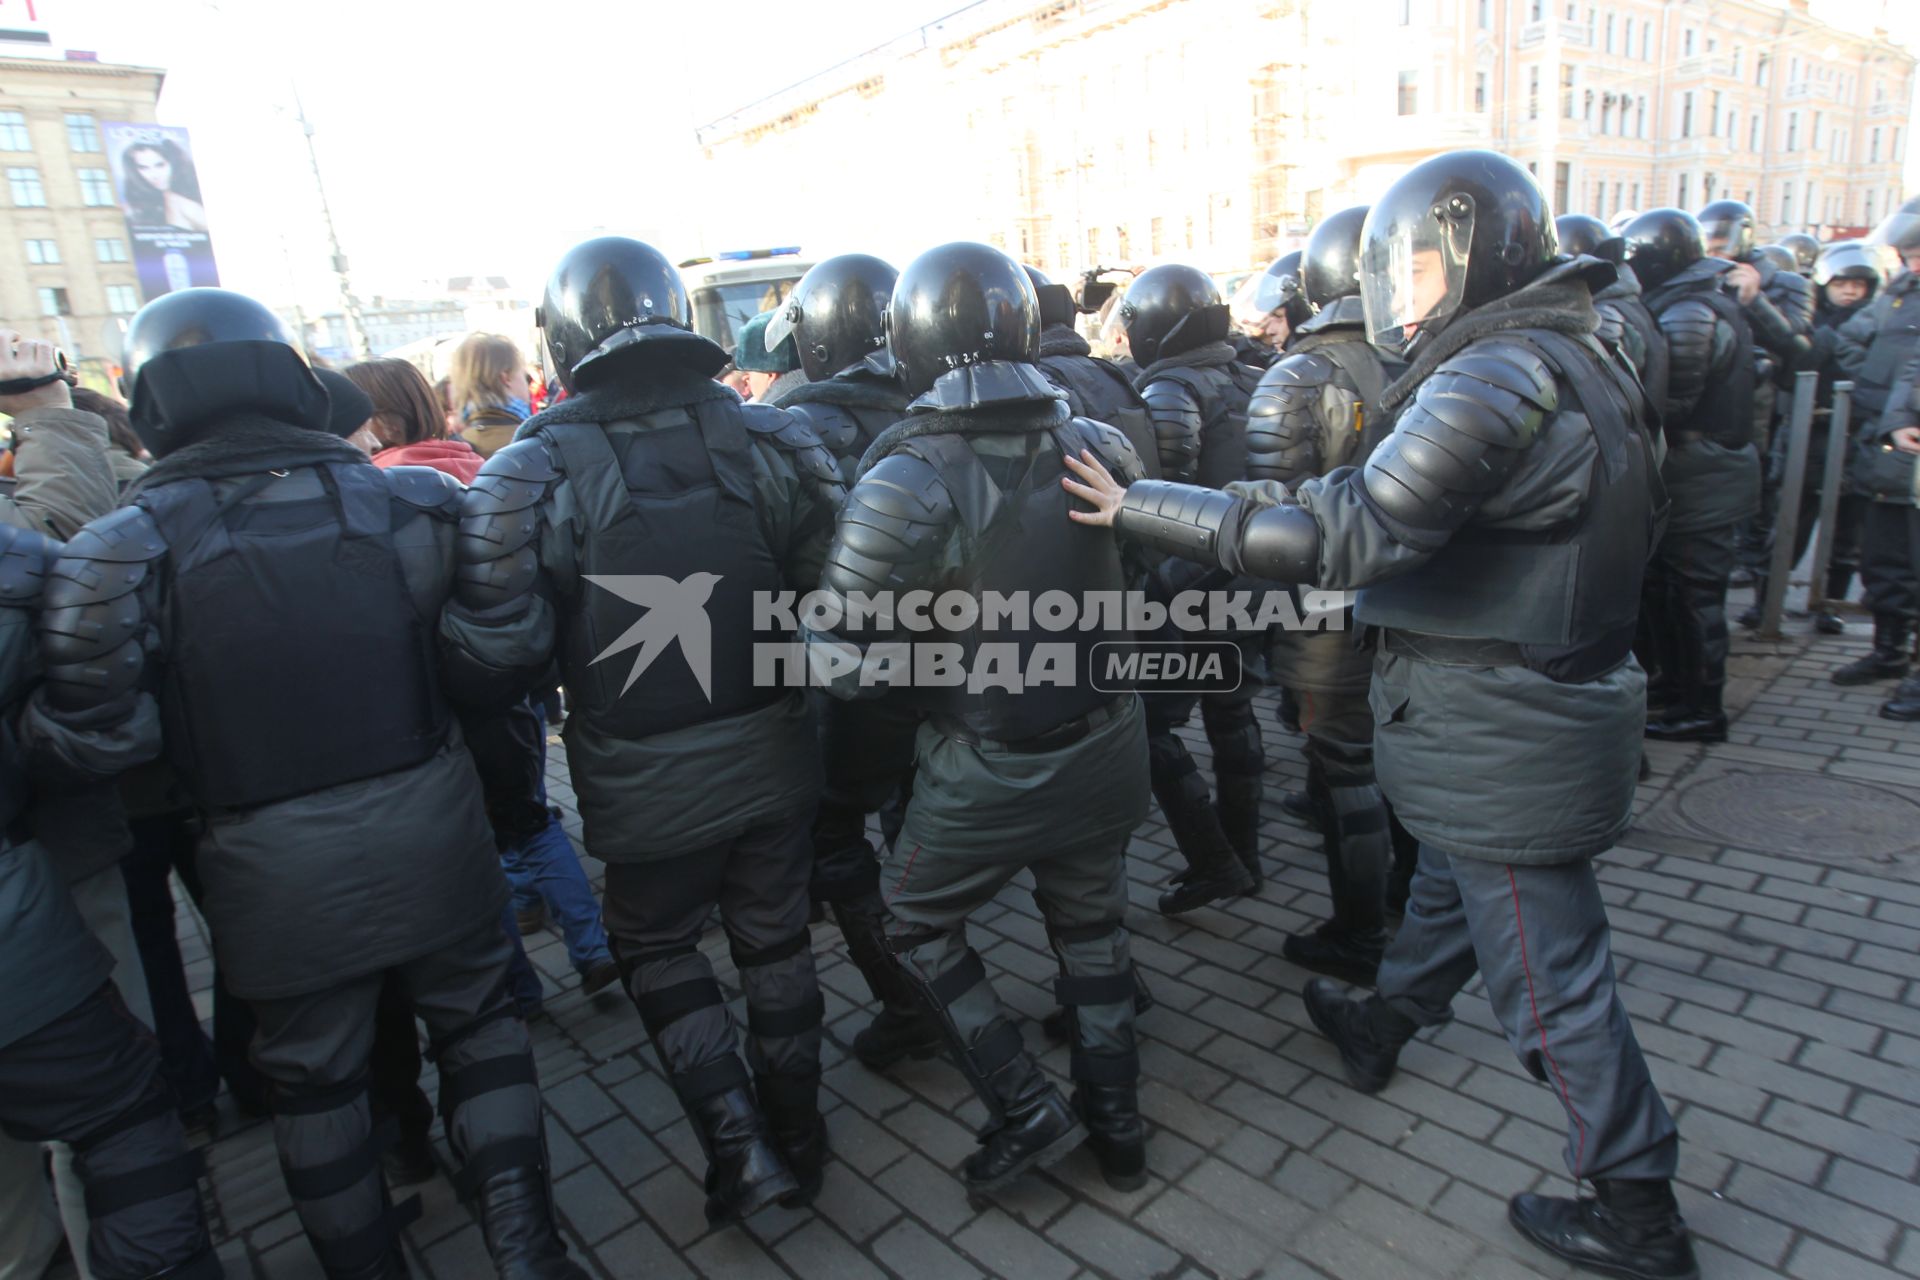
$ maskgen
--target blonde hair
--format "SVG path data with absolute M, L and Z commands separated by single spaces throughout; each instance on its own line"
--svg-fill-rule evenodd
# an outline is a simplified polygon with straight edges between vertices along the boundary
M 511 339 L 495 334 L 475 333 L 464 339 L 453 352 L 450 377 L 453 408 L 463 414 L 472 409 L 503 408 L 514 395 L 504 386 L 504 379 L 515 370 L 524 370 L 526 362 Z

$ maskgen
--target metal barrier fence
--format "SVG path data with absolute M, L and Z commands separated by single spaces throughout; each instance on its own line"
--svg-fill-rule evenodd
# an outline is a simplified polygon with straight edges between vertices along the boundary
M 1785 465 L 1758 635 L 1760 639 L 1778 640 L 1800 521 L 1814 417 L 1826 416 L 1828 425 L 1808 607 L 1816 611 L 1826 606 L 1827 573 L 1844 477 L 1854 383 L 1850 381 L 1836 383 L 1831 410 L 1814 408 L 1819 376 L 1815 371 L 1797 372 L 1788 419 Z

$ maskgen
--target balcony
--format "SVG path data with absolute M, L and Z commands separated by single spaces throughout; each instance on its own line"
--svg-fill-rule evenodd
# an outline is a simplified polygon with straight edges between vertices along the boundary
M 1867 115 L 1871 118 L 1885 118 L 1898 116 L 1903 114 L 1903 108 L 1895 102 L 1883 100 L 1873 104 L 1868 108 Z
M 1580 22 L 1562 21 L 1558 23 L 1560 40 L 1563 45 L 1584 48 L 1591 44 L 1587 27 Z M 1548 24 L 1545 20 L 1522 25 L 1519 36 L 1519 48 L 1524 49 L 1539 47 L 1546 41 L 1548 34 Z
M 1710 77 L 1731 78 L 1734 74 L 1731 58 L 1714 55 L 1696 55 L 1678 60 L 1673 66 L 1672 79 L 1676 81 Z
M 1836 82 L 1830 80 L 1826 81 L 1803 80 L 1789 85 L 1783 90 L 1782 99 L 1786 102 L 1825 101 L 1838 101 Z

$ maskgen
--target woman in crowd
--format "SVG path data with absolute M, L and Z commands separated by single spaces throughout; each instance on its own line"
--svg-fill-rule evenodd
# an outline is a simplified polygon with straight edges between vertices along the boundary
M 453 355 L 451 373 L 451 403 L 456 407 L 461 423 L 460 436 L 484 459 L 511 441 L 520 423 L 531 415 L 527 395 L 529 383 L 525 362 L 517 347 L 508 339 L 494 334 L 472 334 L 460 343 Z
M 445 418 L 432 387 L 411 363 L 394 359 L 374 359 L 351 366 L 343 373 L 371 399 L 375 409 L 365 425 L 350 439 L 371 454 L 377 467 L 412 465 L 429 466 L 449 474 L 464 484 L 472 483 L 484 460 L 467 441 L 447 438 Z

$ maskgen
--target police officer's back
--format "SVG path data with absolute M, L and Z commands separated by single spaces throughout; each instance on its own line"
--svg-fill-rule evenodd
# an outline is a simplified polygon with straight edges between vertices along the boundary
M 1556 230 L 1563 253 L 1596 257 L 1614 264 L 1615 280 L 1592 295 L 1601 322 L 1597 334 L 1602 343 L 1625 359 L 1635 369 L 1649 403 L 1658 411 L 1666 401 L 1669 357 L 1666 340 L 1644 301 L 1642 284 L 1626 260 L 1626 240 L 1598 219 L 1587 215 L 1567 214 L 1556 219 Z
M 1073 326 L 1077 309 L 1068 286 L 1055 284 L 1035 268 L 1025 268 L 1039 298 L 1042 323 L 1039 358 L 1034 362 L 1065 395 L 1073 415 L 1106 424 L 1119 430 L 1133 448 L 1150 478 L 1159 476 L 1159 453 L 1146 406 L 1126 373 L 1110 361 L 1094 356 L 1091 345 Z
M 834 456 L 846 481 L 872 440 L 903 416 L 907 400 L 885 356 L 884 314 L 897 273 L 887 262 L 868 254 L 845 254 L 824 260 L 810 269 L 769 322 L 766 341 L 773 347 L 792 337 L 807 383 L 782 397 L 779 406 L 808 424 Z
M 573 247 L 550 276 L 540 316 L 551 364 L 570 397 L 525 424 L 518 440 L 489 459 L 463 502 L 461 585 L 441 624 L 457 694 L 479 705 L 525 696 L 555 663 L 570 696 L 565 743 L 589 852 L 608 863 L 604 917 L 631 996 L 712 1164 L 707 1213 L 714 1222 L 754 1212 L 780 1199 L 798 1205 L 817 1193 L 825 1141 L 817 1106 L 821 1004 L 807 941 L 809 826 L 821 779 L 806 699 L 757 661 L 761 644 L 780 649 L 788 637 L 761 617 L 755 602 L 813 586 L 841 489 L 831 456 L 804 424 L 770 405 L 747 404 L 713 379 L 726 353 L 692 329 L 690 299 L 676 270 L 650 245 L 606 236 Z M 750 1079 L 722 993 L 696 944 L 717 903 L 746 989 L 755 1081 Z
M 144 307 L 129 326 L 126 363 L 133 425 L 159 460 L 129 492 L 130 505 L 83 528 L 55 569 L 41 634 L 49 673 L 29 712 L 35 749 L 75 774 L 105 777 L 161 753 L 193 797 L 205 827 L 196 858 L 221 971 L 259 1019 L 252 1057 L 271 1082 L 283 1168 L 306 1235 L 329 1275 L 399 1275 L 397 1225 L 380 1176 L 364 1079 L 382 983 L 400 980 L 439 1043 L 443 1115 L 496 1264 L 507 1276 L 577 1277 L 552 1222 L 531 1047 L 503 989 L 509 948 L 498 922 L 505 892 L 473 765 L 442 692 L 433 631 L 452 584 L 459 484 L 423 467 L 382 470 L 329 431 L 329 399 L 274 316 L 253 300 L 220 289 L 174 292 Z

